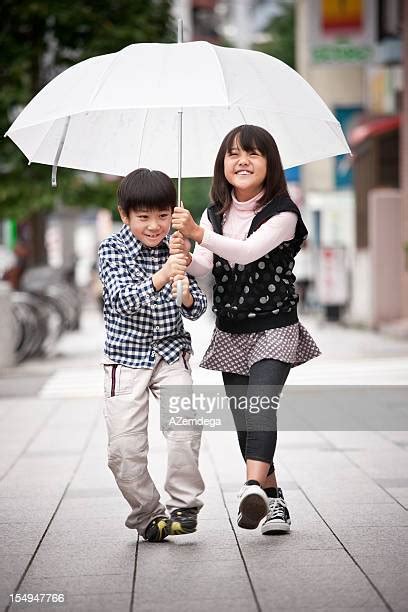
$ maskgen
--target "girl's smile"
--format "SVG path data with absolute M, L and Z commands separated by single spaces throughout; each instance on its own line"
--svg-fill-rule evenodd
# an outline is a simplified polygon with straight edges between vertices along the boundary
M 247 151 L 241 148 L 239 143 L 235 141 L 231 149 L 226 154 L 224 160 L 224 173 L 227 180 L 234 188 L 235 194 L 238 200 L 245 201 L 250 199 L 258 194 L 262 189 L 266 177 L 267 167 L 267 163 L 265 158 L 258 149 L 255 148 Z

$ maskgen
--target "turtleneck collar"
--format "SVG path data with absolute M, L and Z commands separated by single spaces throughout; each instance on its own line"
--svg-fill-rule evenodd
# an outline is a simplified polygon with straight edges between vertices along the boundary
M 243 211 L 254 211 L 260 198 L 265 194 L 263 189 L 262 191 L 252 198 L 246 201 L 238 201 L 235 194 L 233 189 L 231 193 L 232 201 L 232 205 L 236 210 Z

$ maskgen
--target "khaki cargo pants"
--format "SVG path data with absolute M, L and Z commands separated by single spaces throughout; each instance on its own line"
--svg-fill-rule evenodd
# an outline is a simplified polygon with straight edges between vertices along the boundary
M 104 412 L 108 435 L 108 465 L 113 473 L 119 488 L 132 509 L 126 521 L 126 526 L 143 534 L 149 522 L 155 517 L 166 513 L 166 508 L 161 504 L 159 494 L 147 468 L 149 391 L 159 400 L 160 385 L 192 385 L 192 380 L 187 358 L 182 356 L 171 366 L 158 356 L 153 369 L 136 369 L 110 363 L 104 365 L 105 379 L 104 387 L 105 395 L 105 407 Z M 169 496 L 166 506 L 169 512 L 177 507 L 201 507 L 204 503 L 197 497 L 204 491 L 204 484 L 198 466 L 201 432 L 193 431 L 164 431 L 167 442 L 167 472 L 164 487 Z

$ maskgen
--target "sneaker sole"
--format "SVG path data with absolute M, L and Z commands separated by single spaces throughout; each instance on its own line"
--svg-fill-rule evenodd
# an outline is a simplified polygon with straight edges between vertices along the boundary
M 280 523 L 282 524 L 268 525 L 263 525 L 261 529 L 262 534 L 265 535 L 276 535 L 289 533 L 290 529 L 290 525 L 286 523 Z
M 263 517 L 265 517 L 269 510 L 269 507 L 265 504 L 265 500 L 260 495 L 254 494 L 248 494 L 241 502 L 239 507 L 238 526 L 245 529 L 256 529 Z

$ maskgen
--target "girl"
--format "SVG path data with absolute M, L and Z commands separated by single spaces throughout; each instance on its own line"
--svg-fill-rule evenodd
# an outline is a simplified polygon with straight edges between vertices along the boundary
M 244 386 L 249 400 L 260 395 L 259 388 L 272 387 L 275 395 L 280 393 L 291 368 L 319 355 L 320 351 L 307 331 L 298 320 L 297 311 L 298 296 L 295 291 L 294 258 L 308 234 L 299 210 L 289 196 L 278 148 L 272 136 L 265 130 L 257 126 L 243 125 L 229 132 L 222 143 L 216 159 L 211 193 L 212 203 L 204 213 L 199 227 L 186 209 L 176 206 L 173 216 L 173 227 L 197 242 L 188 271 L 199 278 L 212 270 L 215 279 L 213 309 L 216 314 L 216 325 L 210 345 L 203 358 L 202 367 L 221 371 L 227 395 L 233 399 Z M 247 479 L 239 494 L 238 526 L 254 530 L 264 516 L 262 534 L 289 532 L 291 520 L 283 494 L 277 483 L 273 460 L 276 446 L 276 409 L 256 412 L 233 410 L 240 448 L 246 464 Z M 185 241 L 177 232 L 172 241 L 174 250 L 185 250 Z

